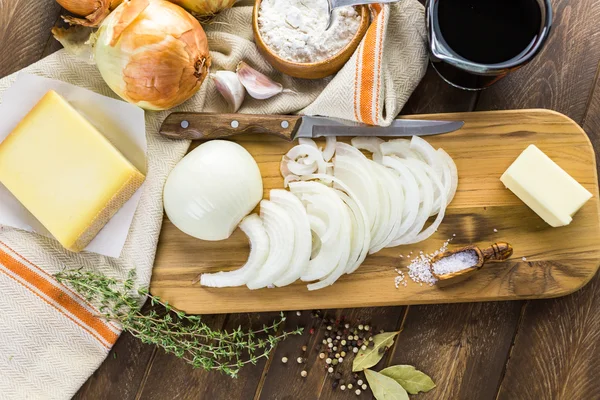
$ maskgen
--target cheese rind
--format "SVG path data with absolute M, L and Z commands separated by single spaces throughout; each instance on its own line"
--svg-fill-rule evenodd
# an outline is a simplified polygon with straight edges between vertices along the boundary
M 504 184 L 510 190 L 551 226 L 556 227 L 568 225 L 572 221 L 572 217 L 593 195 L 580 184 L 538 148 L 534 145 L 529 145 L 506 171 L 500 179 Z
M 40 222 L 64 247 L 72 251 L 82 251 L 111 218 L 131 197 L 144 181 L 145 177 L 92 125 L 65 100 L 54 91 L 49 91 L 0 145 L 0 181 Z

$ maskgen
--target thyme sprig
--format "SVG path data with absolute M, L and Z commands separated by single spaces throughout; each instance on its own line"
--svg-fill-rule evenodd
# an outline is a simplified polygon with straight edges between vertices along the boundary
M 98 306 L 102 317 L 117 323 L 126 331 L 146 343 L 156 345 L 189 363 L 192 367 L 219 371 L 235 378 L 242 367 L 249 364 L 255 364 L 262 358 L 266 358 L 279 342 L 291 335 L 298 335 L 302 333 L 302 327 L 292 331 L 283 330 L 282 325 L 286 318 L 283 313 L 271 325 L 263 325 L 262 329 L 244 329 L 240 326 L 230 331 L 224 330 L 214 330 L 202 322 L 200 316 L 188 315 L 174 308 L 165 301 L 151 294 L 145 289 L 136 289 L 133 270 L 125 281 L 119 281 L 98 273 L 76 270 L 58 272 L 55 276 L 58 281 L 71 287 L 91 303 Z M 149 312 L 142 313 L 139 308 L 140 296 L 147 296 L 153 306 Z

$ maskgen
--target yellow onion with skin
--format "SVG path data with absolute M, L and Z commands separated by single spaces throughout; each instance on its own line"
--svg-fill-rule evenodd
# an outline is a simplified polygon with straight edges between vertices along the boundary
M 226 8 L 231 8 L 235 4 L 237 0 L 169 0 L 172 2 L 181 6 L 187 10 L 198 16 L 208 16 L 213 15 Z
M 104 20 L 111 10 L 115 9 L 124 0 L 57 0 L 57 3 L 69 12 L 81 18 L 69 16 L 63 16 L 62 18 L 67 22 L 74 25 L 80 25 L 94 27 L 99 25 Z
M 145 109 L 154 110 L 162 110 L 174 107 L 187 100 L 198 91 L 208 72 L 211 62 L 206 35 L 199 23 L 195 18 L 182 8 L 165 0 L 126 0 L 105 19 L 97 33 L 97 39 L 94 50 L 97 67 L 109 87 L 122 98 Z

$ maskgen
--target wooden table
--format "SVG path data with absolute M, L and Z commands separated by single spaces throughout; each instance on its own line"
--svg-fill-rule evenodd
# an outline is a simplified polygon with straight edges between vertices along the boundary
M 411 364 L 431 375 L 439 387 L 416 399 L 600 399 L 600 278 L 598 274 L 587 286 L 572 295 L 552 300 L 332 310 L 326 312 L 326 316 L 341 316 L 363 320 L 386 330 L 403 329 L 395 345 L 378 367 L 393 364 Z M 555 20 L 550 40 L 543 51 L 532 63 L 488 90 L 478 93 L 464 92 L 448 86 L 430 69 L 404 109 L 404 114 L 519 108 L 548 108 L 562 112 L 583 126 L 600 155 L 600 0 L 553 0 Z M 305 339 L 293 338 L 279 345 L 270 358 L 243 370 L 237 380 L 199 370 L 193 370 L 180 360 L 124 334 L 100 368 L 81 389 L 76 397 L 83 399 L 335 399 L 357 398 L 354 394 L 332 390 L 331 381 L 322 374 L 307 383 L 280 362 L 281 356 L 294 356 Z M 53 0 L 0 0 L 0 78 L 42 58 L 60 47 L 50 35 L 50 29 L 59 16 L 60 9 Z M 248 324 L 259 325 L 273 318 L 273 314 L 231 314 L 205 317 L 205 321 L 215 327 L 231 328 Z M 308 311 L 298 317 L 292 312 L 289 319 L 308 325 L 311 320 Z M 370 398 L 370 393 L 363 393 L 360 398 Z

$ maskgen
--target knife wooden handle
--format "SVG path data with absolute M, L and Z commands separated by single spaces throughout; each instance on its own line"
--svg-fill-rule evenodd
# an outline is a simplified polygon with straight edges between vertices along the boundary
M 301 116 L 289 115 L 260 115 L 238 114 L 193 113 L 178 112 L 169 114 L 160 128 L 160 135 L 175 139 L 206 140 L 224 138 L 235 135 L 263 133 L 277 136 L 287 140 L 291 141 L 300 125 Z

